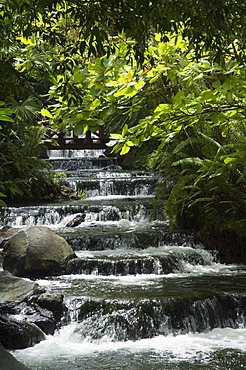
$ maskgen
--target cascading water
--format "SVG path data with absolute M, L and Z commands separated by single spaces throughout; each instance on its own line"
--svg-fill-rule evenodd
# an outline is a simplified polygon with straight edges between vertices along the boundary
M 47 291 L 63 293 L 68 311 L 63 320 L 61 329 L 33 347 L 13 352 L 14 356 L 33 370 L 103 369 L 107 370 L 128 369 L 134 370 L 181 369 L 240 369 L 246 367 L 246 322 L 246 281 L 245 266 L 227 265 L 220 262 L 215 253 L 210 253 L 183 234 L 171 234 L 167 222 L 158 220 L 151 221 L 152 201 L 155 186 L 158 179 L 155 174 L 139 171 L 123 171 L 115 161 L 104 157 L 102 151 L 65 151 L 53 151 L 49 153 L 50 161 L 58 171 L 65 171 L 68 175 L 66 181 L 77 190 L 82 190 L 88 195 L 86 199 L 40 206 L 14 207 L 2 211 L 2 224 L 18 227 L 25 225 L 46 225 L 64 237 L 76 252 L 78 258 L 69 262 L 67 275 L 37 280 Z

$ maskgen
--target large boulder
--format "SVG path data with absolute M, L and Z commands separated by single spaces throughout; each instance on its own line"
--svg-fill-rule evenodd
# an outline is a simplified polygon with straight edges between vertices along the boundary
M 3 269 L 9 271 L 15 275 L 23 277 L 39 277 L 59 275 L 65 272 L 67 262 L 71 259 L 76 257 L 75 253 L 65 240 L 47 227 L 41 226 L 32 226 L 21 229 L 8 239 L 8 240 L 4 245 Z

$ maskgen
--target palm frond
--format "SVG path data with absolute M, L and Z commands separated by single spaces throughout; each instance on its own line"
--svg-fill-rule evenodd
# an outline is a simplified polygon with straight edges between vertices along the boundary
M 36 119 L 40 111 L 41 107 L 41 103 L 37 98 L 33 96 L 29 96 L 28 98 L 23 101 L 17 101 L 13 98 L 9 98 L 7 102 L 8 107 L 14 110 L 17 117 L 22 120 L 25 121 L 30 122 L 34 122 Z

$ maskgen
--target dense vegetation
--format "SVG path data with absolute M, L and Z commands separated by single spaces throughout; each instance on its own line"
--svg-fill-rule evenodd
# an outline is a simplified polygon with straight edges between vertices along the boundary
M 0 60 L 1 100 L 0 113 L 0 195 L 4 194 L 9 198 L 40 198 L 51 196 L 57 191 L 57 182 L 45 162 L 39 159 L 46 129 L 74 131 L 78 136 L 88 130 L 95 131 L 102 125 L 111 136 L 111 145 L 115 153 L 126 154 L 133 147 L 145 147 L 147 142 L 155 142 L 155 148 L 149 157 L 148 166 L 164 173 L 166 178 L 158 194 L 169 194 L 165 211 L 173 224 L 199 233 L 208 246 L 215 235 L 220 243 L 243 246 L 246 237 L 245 186 L 245 133 L 246 104 L 245 31 L 244 18 L 246 3 L 233 0 L 195 1 L 170 1 L 124 0 L 78 1 L 40 0 L 35 2 L 26 0 L 7 0 L 0 2 L 1 49 Z

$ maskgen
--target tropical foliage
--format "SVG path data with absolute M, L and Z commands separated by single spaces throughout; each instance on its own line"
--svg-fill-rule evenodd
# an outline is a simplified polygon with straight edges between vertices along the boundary
M 46 192 L 55 185 L 52 175 L 43 162 L 38 159 L 46 129 L 72 131 L 78 136 L 88 130 L 97 131 L 102 125 L 111 136 L 110 144 L 114 153 L 127 154 L 131 148 L 143 146 L 153 138 L 158 144 L 158 148 L 150 155 L 149 166 L 163 172 L 165 176 L 163 191 L 170 193 L 165 210 L 173 223 L 196 230 L 230 232 L 245 237 L 245 137 L 246 98 L 245 65 L 245 2 L 215 0 L 211 2 L 191 0 L 187 1 L 108 0 L 90 1 L 39 0 L 34 2 L 27 0 L 0 0 L 0 79 L 2 88 L 0 94 L 0 127 L 1 155 L 0 168 L 0 197 L 28 197 L 41 196 L 40 187 Z
M 144 101 L 150 113 L 141 119 L 132 127 L 124 126 L 121 134 L 115 134 L 111 135 L 115 151 L 120 151 L 123 155 L 134 145 L 142 145 L 151 138 L 157 138 L 160 143 L 159 148 L 151 155 L 150 166 L 164 172 L 165 176 L 165 193 L 169 185 L 173 183 L 165 211 L 174 224 L 197 231 L 213 235 L 225 234 L 224 238 L 245 237 L 245 223 L 246 219 L 245 208 L 245 148 L 246 142 L 245 137 L 246 129 L 245 112 L 246 104 L 245 65 L 229 58 L 225 62 L 223 66 L 210 61 L 209 58 L 203 58 L 198 62 L 194 62 L 192 55 L 187 52 L 184 42 L 174 44 L 161 42 L 156 46 L 150 48 L 149 54 L 155 59 L 155 63 L 145 75 L 145 91 L 139 95 L 139 100 L 134 103 L 139 106 Z M 149 105 L 144 98 L 146 92 L 146 98 L 150 96 L 150 91 L 154 91 L 157 96 Z M 157 93 L 162 85 L 161 94 Z

